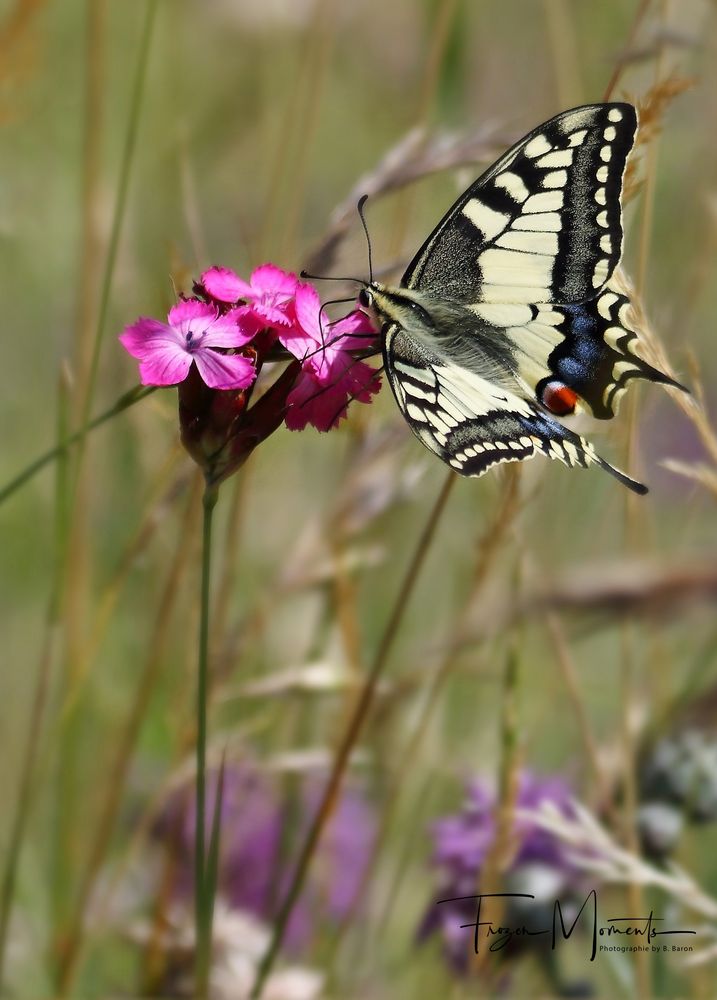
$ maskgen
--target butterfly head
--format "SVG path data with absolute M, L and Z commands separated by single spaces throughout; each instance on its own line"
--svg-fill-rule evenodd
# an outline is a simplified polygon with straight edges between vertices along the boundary
M 359 304 L 368 314 L 379 329 L 383 329 L 387 324 L 395 324 L 417 336 L 422 332 L 427 333 L 435 330 L 436 323 L 428 304 L 426 295 L 419 292 L 401 287 L 385 285 L 376 281 L 369 281 L 361 290 L 358 297 Z

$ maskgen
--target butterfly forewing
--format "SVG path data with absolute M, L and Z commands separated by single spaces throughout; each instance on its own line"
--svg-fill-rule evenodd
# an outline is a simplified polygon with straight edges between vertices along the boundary
M 448 295 L 466 303 L 576 303 L 592 297 L 607 281 L 620 259 L 622 240 L 620 196 L 626 160 L 633 143 L 637 122 L 635 109 L 626 103 L 585 106 L 556 116 L 521 140 L 467 190 L 430 236 L 403 277 L 402 285 Z

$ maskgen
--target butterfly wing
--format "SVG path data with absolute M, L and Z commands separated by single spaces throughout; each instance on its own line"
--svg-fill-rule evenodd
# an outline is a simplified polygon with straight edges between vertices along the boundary
M 463 476 L 480 476 L 495 464 L 524 460 L 541 453 L 570 467 L 599 466 L 637 493 L 647 493 L 646 488 L 603 460 L 586 439 L 570 430 L 536 404 L 512 391 L 493 377 L 491 362 L 486 359 L 485 369 L 490 378 L 480 373 L 481 363 L 466 367 L 430 350 L 426 344 L 413 338 L 397 324 L 391 324 L 384 334 L 384 364 L 393 392 L 409 426 L 422 443 Z
M 633 308 L 623 276 L 614 274 L 594 298 L 575 304 L 482 304 L 471 307 L 472 312 L 491 327 L 501 330 L 506 339 L 513 366 L 524 390 L 530 398 L 542 399 L 545 388 L 552 382 L 570 387 L 596 419 L 610 419 L 615 415 L 620 401 L 631 380 L 637 378 L 684 388 L 650 364 L 639 355 L 640 344 Z
M 593 297 L 609 278 L 620 259 L 622 247 L 621 196 L 623 174 L 637 127 L 636 110 L 627 103 L 589 105 L 564 112 L 532 131 L 508 151 L 461 196 L 426 241 L 402 278 L 402 286 L 446 295 L 466 303 L 577 303 Z
M 540 452 L 571 465 L 599 464 L 637 492 L 646 490 L 600 458 L 586 440 L 565 427 L 543 406 L 550 384 L 573 391 L 597 418 L 611 418 L 629 380 L 637 377 L 682 387 L 640 358 L 631 305 L 618 271 L 623 242 L 621 199 L 623 174 L 637 127 L 636 109 L 625 103 L 589 105 L 564 112 L 529 133 L 471 185 L 436 227 L 407 269 L 401 284 L 426 310 L 446 299 L 470 313 L 476 322 L 458 337 L 441 321 L 413 336 L 402 323 L 384 323 L 384 363 L 396 398 L 415 434 L 462 475 L 479 475 L 495 462 L 521 460 Z M 490 366 L 483 365 L 489 340 L 494 357 Z M 496 335 L 502 340 L 496 364 Z M 395 318 L 384 311 L 383 320 Z

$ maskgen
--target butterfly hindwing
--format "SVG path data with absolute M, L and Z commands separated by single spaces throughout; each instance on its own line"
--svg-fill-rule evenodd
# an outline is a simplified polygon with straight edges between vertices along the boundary
M 478 305 L 470 310 L 490 325 L 502 330 L 509 345 L 515 370 L 526 392 L 540 400 L 546 386 L 555 381 L 572 389 L 595 417 L 608 420 L 615 415 L 621 398 L 631 379 L 638 378 L 669 384 L 677 384 L 637 354 L 639 342 L 632 304 L 614 278 L 593 299 L 577 304 L 546 304 Z
M 507 387 L 430 352 L 426 345 L 418 343 L 399 326 L 394 325 L 384 332 L 384 360 L 390 383 L 402 411 L 411 428 L 422 443 L 463 476 L 479 476 L 496 464 L 524 460 L 541 453 L 570 467 L 598 464 L 638 493 L 646 489 L 600 458 L 587 440 L 570 430 L 530 401 L 522 398 Z
M 622 239 L 620 196 L 626 159 L 633 144 L 637 121 L 634 108 L 626 103 L 589 105 L 558 115 L 521 139 L 467 190 L 434 230 L 407 270 L 402 282 L 405 287 L 437 292 L 467 303 L 575 303 L 593 297 L 609 278 L 621 257 Z

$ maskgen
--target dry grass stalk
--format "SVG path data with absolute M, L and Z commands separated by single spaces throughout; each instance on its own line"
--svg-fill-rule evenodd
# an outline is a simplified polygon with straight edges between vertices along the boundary
M 573 800 L 574 818 L 569 820 L 552 803 L 545 801 L 535 810 L 517 809 L 515 815 L 539 826 L 573 849 L 571 860 L 584 871 L 596 875 L 605 882 L 621 884 L 635 883 L 645 887 L 659 888 L 681 905 L 711 920 L 717 920 L 717 899 L 705 892 L 690 874 L 673 862 L 662 868 L 658 868 L 621 846 L 584 805 Z
M 356 205 L 362 194 L 375 198 L 400 189 L 422 178 L 441 171 L 474 164 L 494 158 L 516 138 L 508 134 L 503 126 L 490 122 L 472 132 L 427 136 L 424 128 L 418 127 L 412 129 L 390 149 L 374 169 L 360 177 L 347 196 L 332 212 L 327 230 L 307 257 L 306 269 L 313 272 L 324 273 L 331 269 L 340 245 L 349 233 L 356 220 Z
M 634 148 L 626 168 L 623 185 L 623 202 L 626 204 L 638 194 L 644 182 L 642 177 L 643 167 L 641 155 L 662 131 L 664 118 L 672 102 L 679 96 L 696 85 L 696 79 L 672 75 L 657 81 L 640 100 L 628 95 L 628 99 L 637 106 L 639 118 L 639 127 Z

